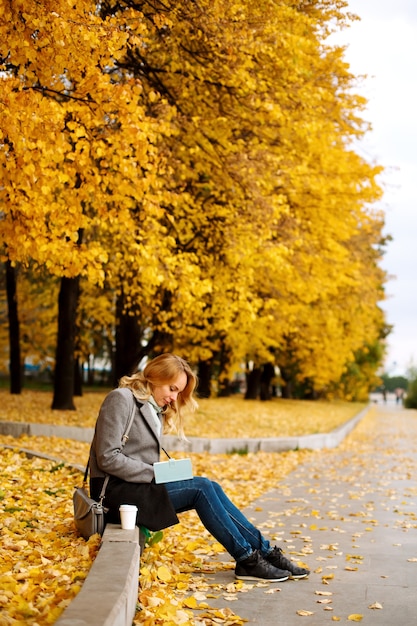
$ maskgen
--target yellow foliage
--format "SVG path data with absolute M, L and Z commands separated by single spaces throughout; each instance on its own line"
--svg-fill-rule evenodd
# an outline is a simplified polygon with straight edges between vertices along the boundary
M 225 354 L 222 376 L 228 376 L 244 359 L 262 363 L 274 356 L 280 367 L 293 370 L 296 381 L 313 381 L 314 389 L 324 392 L 341 377 L 365 342 L 378 340 L 384 318 L 377 304 L 383 297 L 384 272 L 378 267 L 383 217 L 369 207 L 382 195 L 377 180 L 382 168 L 365 162 L 353 149 L 353 142 L 369 129 L 361 116 L 367 102 L 353 93 L 354 77 L 343 59 L 343 50 L 326 43 L 328 31 L 347 22 L 344 0 L 302 3 L 241 0 L 184 2 L 178 12 L 143 3 L 140 9 L 105 3 L 27 0 L 1 1 L 0 54 L 2 58 L 0 116 L 2 184 L 0 189 L 2 258 L 40 268 L 58 276 L 83 276 L 88 282 L 80 316 L 86 321 L 79 353 L 86 358 L 95 342 L 88 335 L 102 311 L 106 319 L 101 329 L 108 336 L 114 298 L 123 294 L 125 308 L 136 313 L 146 333 L 161 333 L 168 345 L 195 363 Z M 97 300 L 97 315 L 84 318 L 98 289 L 105 286 Z
M 120 219 L 125 211 L 129 211 L 133 201 L 143 201 L 144 177 L 142 172 L 153 159 L 147 143 L 153 134 L 151 119 L 146 120 L 138 102 L 140 87 L 138 81 L 113 82 L 105 68 L 109 69 L 120 55 L 126 42 L 126 34 L 117 21 L 112 19 L 102 20 L 89 0 L 85 0 L 73 6 L 62 0 L 57 3 L 44 2 L 41 7 L 36 2 L 12 3 L 2 2 L 1 54 L 14 68 L 2 73 L 2 134 L 5 139 L 0 155 L 5 174 L 1 192 L 5 215 L 1 226 L 8 259 L 26 262 L 32 259 L 52 273 L 69 276 L 84 274 L 93 282 L 103 282 L 103 268 L 109 254 L 94 232 L 98 217 L 105 216 L 115 202 Z M 128 229 L 130 219 L 122 219 L 123 230 Z M 79 234 L 82 228 L 85 243 L 81 243 Z

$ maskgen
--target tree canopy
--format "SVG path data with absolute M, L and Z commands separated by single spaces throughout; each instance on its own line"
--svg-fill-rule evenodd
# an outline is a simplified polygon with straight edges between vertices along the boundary
M 86 360 L 104 334 L 109 345 L 120 314 L 135 319 L 138 342 L 151 350 L 176 350 L 194 363 L 213 362 L 226 378 L 243 362 L 277 364 L 285 375 L 320 392 L 335 388 L 362 349 L 383 339 L 386 325 L 378 303 L 383 299 L 384 274 L 379 264 L 383 249 L 383 216 L 373 206 L 383 193 L 377 179 L 383 168 L 360 157 L 355 143 L 370 129 L 362 117 L 366 101 L 355 93 L 355 79 L 345 61 L 342 48 L 327 43 L 327 34 L 355 18 L 346 13 L 347 1 L 199 0 L 77 2 L 20 0 L 12 3 L 1 0 L 0 45 L 2 87 L 0 129 L 2 259 L 34 274 L 81 279 L 82 292 L 79 319 L 78 351 Z

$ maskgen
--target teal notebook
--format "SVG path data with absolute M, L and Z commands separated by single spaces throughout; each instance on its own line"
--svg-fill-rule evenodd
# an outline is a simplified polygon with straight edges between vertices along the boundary
M 186 458 L 184 459 L 171 459 L 168 461 L 158 462 L 154 463 L 154 467 L 155 481 L 157 484 L 171 482 L 175 481 L 193 479 L 193 473 L 191 459 Z

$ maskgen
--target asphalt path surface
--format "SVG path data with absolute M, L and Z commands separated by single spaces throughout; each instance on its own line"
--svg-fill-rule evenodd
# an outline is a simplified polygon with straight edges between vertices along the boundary
M 309 460 L 298 467 L 275 489 L 254 502 L 245 512 L 272 542 L 282 547 L 287 557 L 306 563 L 312 571 L 308 578 L 272 584 L 250 583 L 232 601 L 219 595 L 216 606 L 227 607 L 250 624 L 319 626 L 337 622 L 343 624 L 360 623 L 367 626 L 417 626 L 417 411 L 404 409 L 393 402 L 385 404 L 377 404 L 336 449 L 315 451 Z M 234 582 L 234 573 L 230 563 L 229 568 L 207 577 L 211 584 L 224 586 Z

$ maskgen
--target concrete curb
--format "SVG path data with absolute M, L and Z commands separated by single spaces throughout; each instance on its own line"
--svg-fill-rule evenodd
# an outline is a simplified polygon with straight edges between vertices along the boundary
M 18 437 L 22 435 L 37 436 L 45 436 L 52 437 L 52 436 L 84 442 L 91 443 L 94 433 L 94 428 L 87 428 L 34 423 L 26 422 L 14 422 L 0 421 L 0 434 Z
M 133 530 L 122 530 L 120 526 L 108 523 L 104 532 L 101 545 L 97 556 L 80 591 L 56 622 L 56 626 L 127 626 L 132 624 L 136 609 L 138 594 L 140 553 L 139 542 L 139 531 L 137 527 Z

